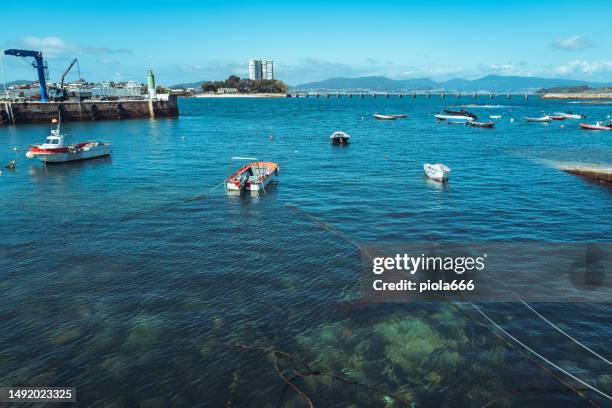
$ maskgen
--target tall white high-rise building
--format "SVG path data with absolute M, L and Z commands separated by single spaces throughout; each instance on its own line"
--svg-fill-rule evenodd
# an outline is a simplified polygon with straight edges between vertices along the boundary
M 273 60 L 259 60 L 253 59 L 249 61 L 249 78 L 252 80 L 260 80 L 264 79 L 273 81 L 274 77 Z

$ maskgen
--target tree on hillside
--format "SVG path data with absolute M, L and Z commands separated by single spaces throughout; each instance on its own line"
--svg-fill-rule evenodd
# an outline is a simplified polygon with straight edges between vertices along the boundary
M 249 94 L 252 93 L 285 93 L 288 91 L 288 87 L 284 82 L 277 80 L 258 80 L 242 79 L 234 75 L 232 75 L 224 81 L 205 82 L 201 86 L 204 92 L 216 92 L 220 88 L 236 88 L 239 93 Z

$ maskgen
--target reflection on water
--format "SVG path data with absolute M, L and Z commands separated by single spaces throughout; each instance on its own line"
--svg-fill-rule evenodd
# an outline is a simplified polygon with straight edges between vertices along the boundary
M 430 178 L 426 176 L 423 176 L 423 180 L 424 179 L 426 184 L 434 189 L 441 190 L 443 191 L 448 190 L 449 179 L 441 180 L 435 180 Z
M 112 164 L 112 155 L 83 160 L 63 163 L 45 163 L 41 162 L 36 164 L 30 164 L 28 167 L 28 173 L 31 177 L 33 181 L 38 182 L 48 180 L 49 177 L 57 180 L 68 179 L 78 173 L 89 170 L 95 170 L 97 167 Z

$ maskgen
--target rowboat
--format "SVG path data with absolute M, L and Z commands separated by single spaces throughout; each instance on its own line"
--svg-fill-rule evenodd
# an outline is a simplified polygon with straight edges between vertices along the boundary
M 279 168 L 277 164 L 273 162 L 265 162 L 259 161 L 249 163 L 243 166 L 238 170 L 229 176 L 225 183 L 226 191 L 252 191 L 257 192 L 265 189 L 265 188 L 272 180 L 274 176 L 278 176 Z
M 493 128 L 495 124 L 495 122 L 482 122 L 470 121 L 466 123 L 466 124 L 470 126 L 484 128 Z
M 489 118 L 494 119 L 499 119 L 503 116 L 499 115 L 490 115 Z
M 566 119 L 581 119 L 586 118 L 586 116 L 581 114 L 575 114 L 571 112 L 565 113 L 555 112 L 554 115 L 558 117 L 561 116 L 565 118 Z
M 440 121 L 452 121 L 464 123 L 468 121 L 470 121 L 474 120 L 474 118 L 470 116 L 454 115 L 450 115 L 438 114 L 433 116 Z
M 30 159 L 35 157 L 46 163 L 61 163 L 89 159 L 111 155 L 111 143 L 104 141 L 89 141 L 66 145 L 64 142 L 64 136 L 60 130 L 60 123 L 57 119 L 53 119 L 52 124 L 58 123 L 56 129 L 51 130 L 44 143 L 37 145 L 29 145 L 26 157 Z
M 552 121 L 552 119 L 549 115 L 545 115 L 545 116 L 537 118 L 528 117 L 524 117 L 527 122 L 548 122 Z
M 398 118 L 400 116 L 392 115 L 375 114 L 377 113 L 373 114 L 374 117 L 379 120 L 394 120 Z
M 585 130 L 612 130 L 612 121 L 609 121 L 607 125 L 603 125 L 599 122 L 598 121 L 595 125 L 580 123 L 580 127 Z
M 335 131 L 330 137 L 331 143 L 337 145 L 341 145 L 348 144 L 350 140 L 350 135 L 342 131 Z
M 426 176 L 434 180 L 443 181 L 448 179 L 448 175 L 451 171 L 449 168 L 442 164 L 431 164 L 426 163 L 423 166 Z

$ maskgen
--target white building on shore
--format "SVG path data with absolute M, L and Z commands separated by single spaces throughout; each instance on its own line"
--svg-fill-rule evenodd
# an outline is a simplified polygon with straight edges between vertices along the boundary
M 253 60 L 249 60 L 249 78 L 252 80 L 274 80 L 274 74 L 273 61 L 271 60 L 251 59 Z

